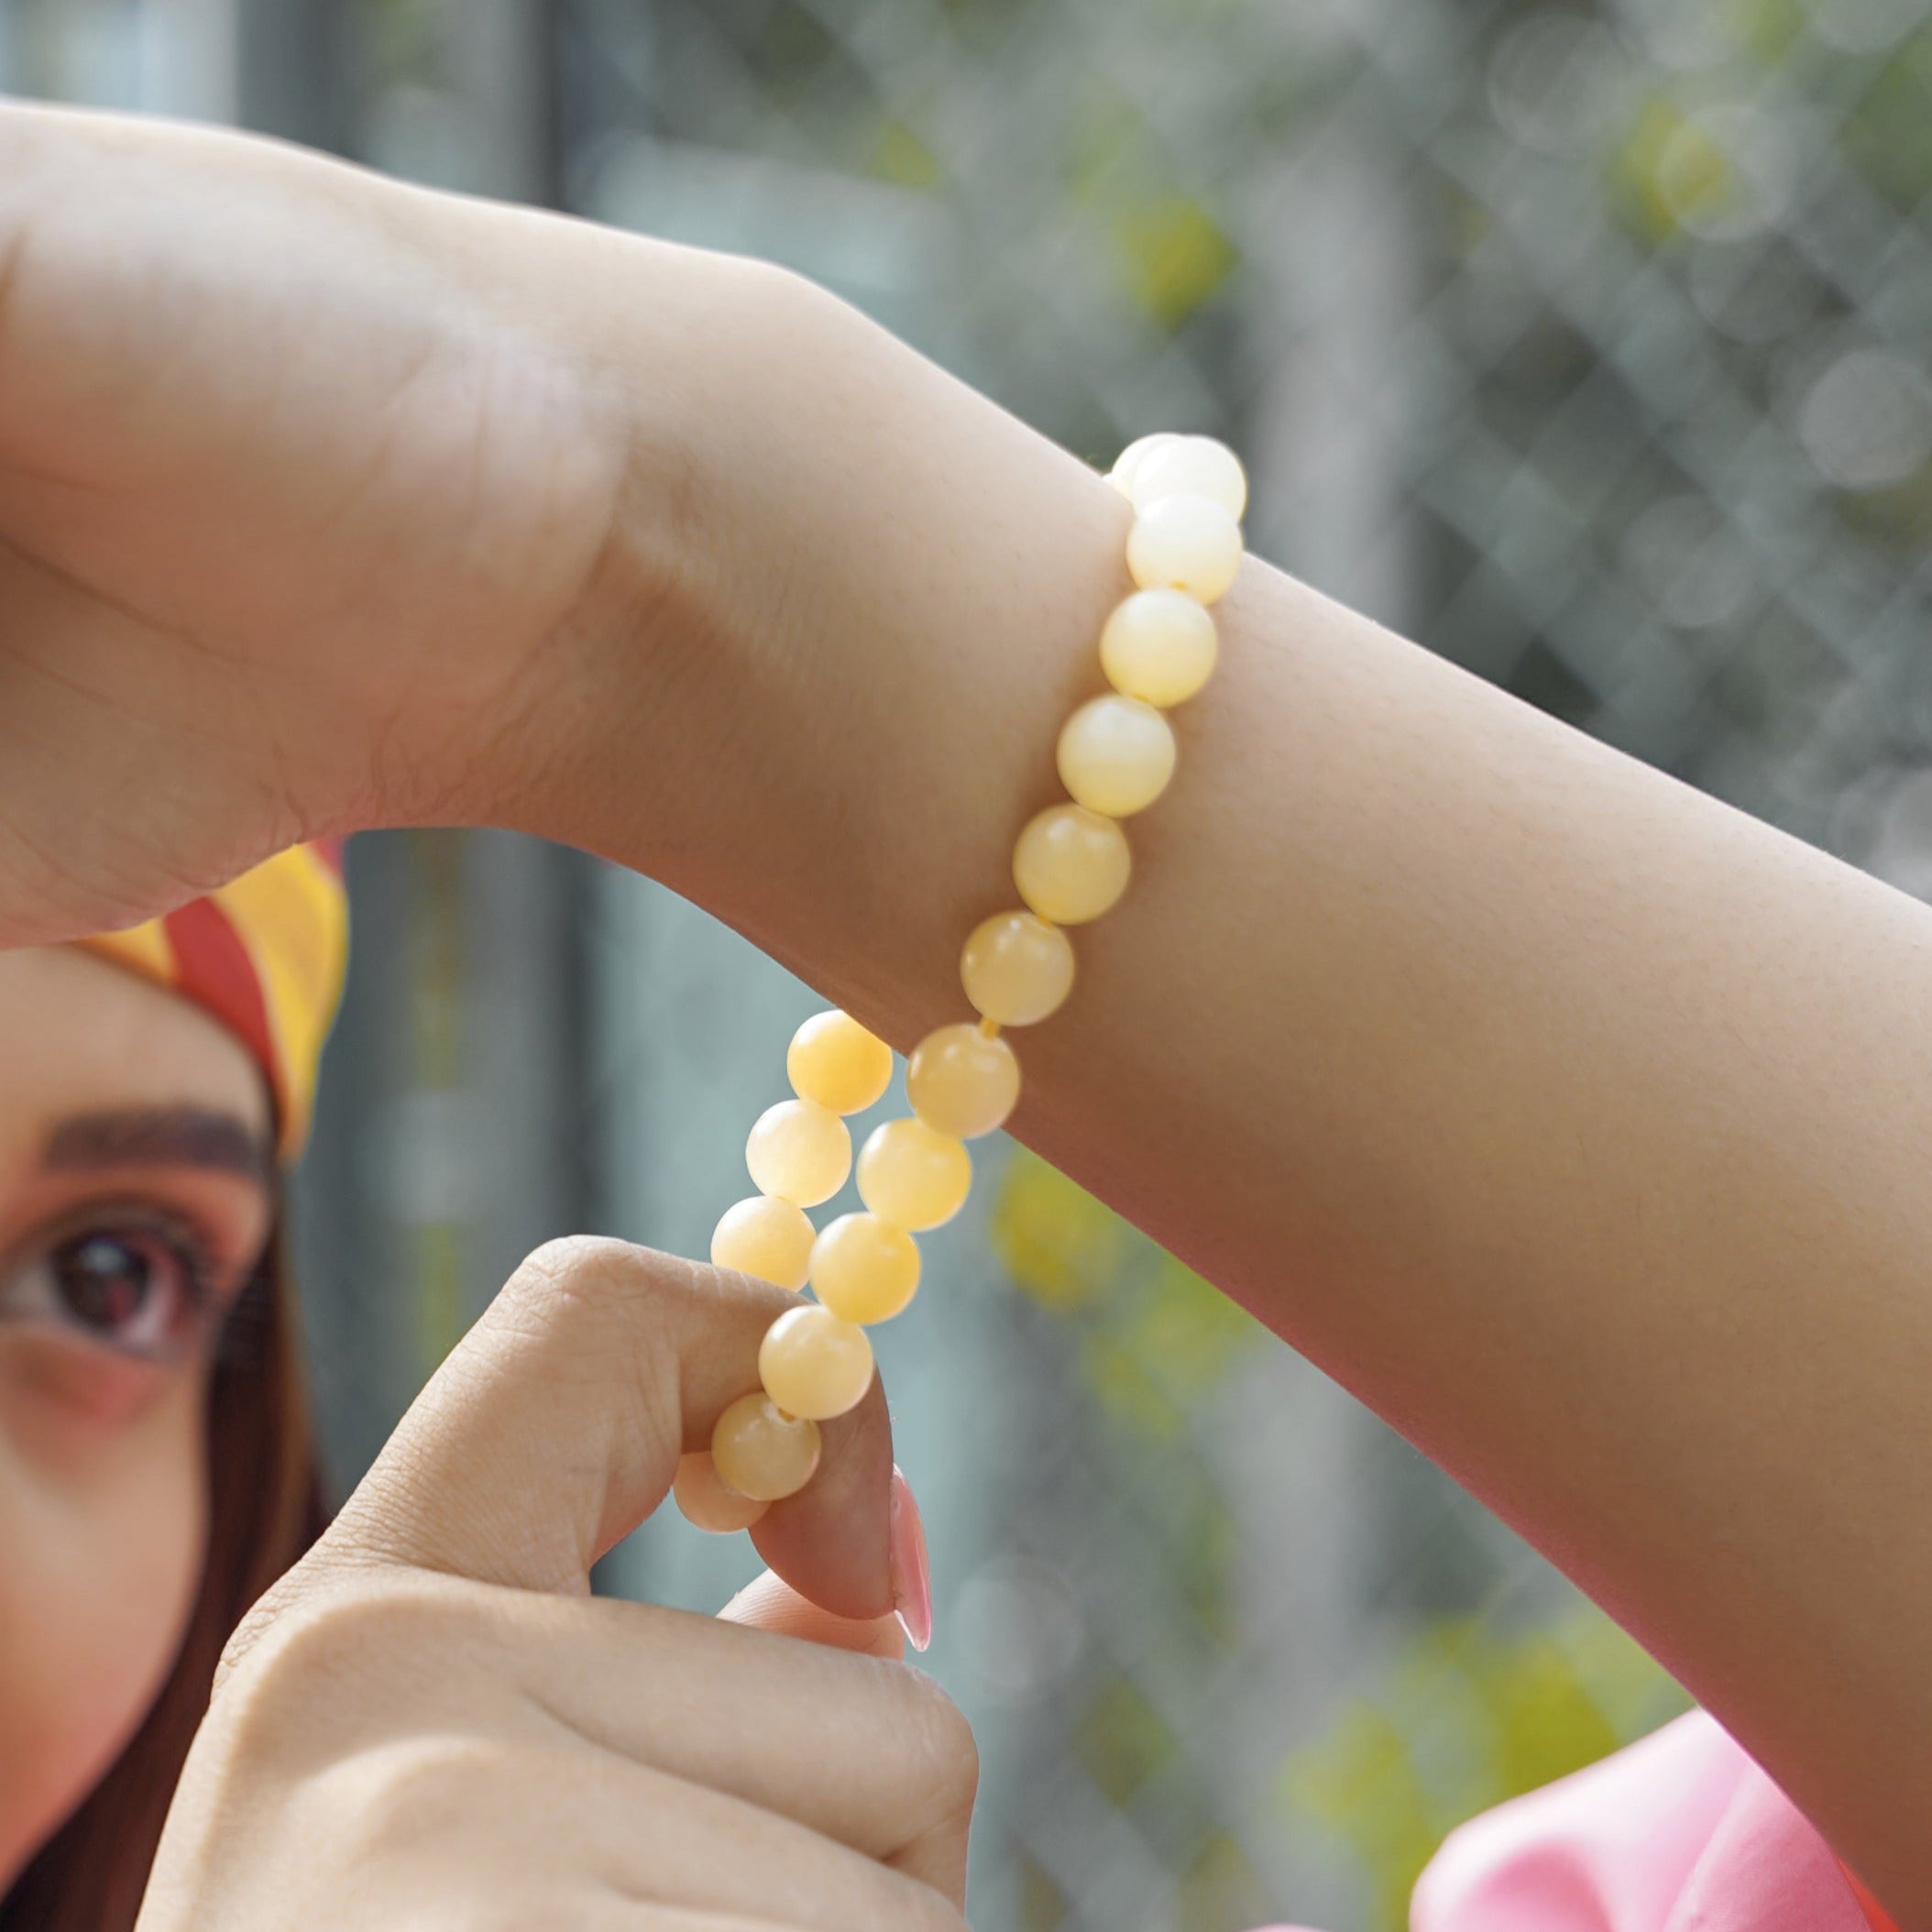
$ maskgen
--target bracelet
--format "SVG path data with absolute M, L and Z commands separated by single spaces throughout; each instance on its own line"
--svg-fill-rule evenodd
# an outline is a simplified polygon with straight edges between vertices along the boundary
M 1112 690 L 1077 708 L 1059 735 L 1056 763 L 1070 800 L 1041 810 L 1018 835 L 1012 873 L 1025 908 L 993 914 L 968 935 L 960 963 L 965 994 L 980 1019 L 939 1026 L 912 1050 L 906 1081 L 912 1115 L 880 1125 L 857 1156 L 857 1183 L 864 1207 L 816 1230 L 806 1212 L 840 1191 L 853 1166 L 848 1116 L 875 1104 L 891 1081 L 892 1049 L 841 1011 L 808 1018 L 791 1040 L 785 1068 L 796 1096 L 769 1107 L 749 1135 L 746 1164 L 760 1192 L 727 1209 L 711 1239 L 713 1264 L 817 1297 L 776 1318 L 760 1345 L 760 1388 L 731 1403 L 717 1421 L 709 1450 L 682 1458 L 674 1492 L 684 1515 L 700 1529 L 723 1533 L 746 1528 L 811 1479 L 821 1454 L 818 1423 L 850 1411 L 868 1392 L 875 1368 L 866 1328 L 901 1313 L 918 1289 L 921 1257 L 914 1236 L 950 1221 L 968 1199 L 972 1166 L 965 1143 L 1002 1126 L 1020 1097 L 1020 1065 L 1002 1030 L 1047 1019 L 1071 992 L 1076 957 L 1066 928 L 1098 917 L 1116 903 L 1128 884 L 1131 853 L 1120 821 L 1153 804 L 1172 778 L 1178 747 L 1165 711 L 1198 693 L 1213 671 L 1219 642 L 1209 607 L 1233 584 L 1242 558 L 1246 479 L 1233 452 L 1210 437 L 1158 434 L 1134 442 L 1109 475 L 1135 509 L 1125 558 L 1136 588 L 1108 616 L 1099 641 L 1101 665 Z

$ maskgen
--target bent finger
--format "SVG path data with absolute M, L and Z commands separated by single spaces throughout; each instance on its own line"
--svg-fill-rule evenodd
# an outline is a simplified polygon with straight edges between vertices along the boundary
M 669 1492 L 680 1454 L 706 1446 L 719 1412 L 758 1385 L 758 1347 L 771 1321 L 798 1298 L 761 1281 L 621 1243 L 585 1237 L 550 1244 L 531 1256 L 422 1393 L 320 1547 L 312 1568 L 388 1561 L 535 1590 L 585 1593 L 590 1565 L 655 1509 Z M 889 1561 L 890 1428 L 877 1381 L 854 1411 L 822 1426 L 820 1472 L 796 1495 L 774 1505 L 759 1526 L 759 1545 L 774 1566 L 804 1597 L 840 1617 L 864 1619 L 888 1613 L 893 1602 Z

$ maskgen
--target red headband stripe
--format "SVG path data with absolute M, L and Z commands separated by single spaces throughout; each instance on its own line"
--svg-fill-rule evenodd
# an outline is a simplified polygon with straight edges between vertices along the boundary
M 170 914 L 161 922 L 175 958 L 175 983 L 192 988 L 195 1000 L 237 1037 L 269 1076 L 279 1119 L 289 1104 L 260 979 L 247 948 L 216 899 L 197 899 Z

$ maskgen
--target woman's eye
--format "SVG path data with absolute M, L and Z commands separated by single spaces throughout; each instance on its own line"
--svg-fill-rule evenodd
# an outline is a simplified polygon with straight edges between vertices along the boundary
M 93 1229 L 65 1238 L 24 1259 L 0 1285 L 0 1314 L 48 1318 L 127 1354 L 163 1358 L 178 1355 L 196 1337 L 205 1301 L 196 1260 L 178 1240 L 156 1231 Z

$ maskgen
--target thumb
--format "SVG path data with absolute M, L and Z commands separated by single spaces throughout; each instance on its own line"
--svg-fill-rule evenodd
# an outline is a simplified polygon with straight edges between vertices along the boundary
M 895 1616 L 854 1619 L 836 1616 L 801 1596 L 775 1574 L 766 1571 L 731 1599 L 719 1615 L 720 1619 L 829 1647 L 903 1662 L 906 1641 L 905 1629 Z
M 580 1238 L 549 1244 L 528 1259 L 431 1380 L 308 1563 L 319 1574 L 375 1564 L 402 1564 L 529 1589 L 583 1594 L 592 1563 L 653 1511 L 669 1492 L 680 1454 L 705 1447 L 722 1409 L 758 1386 L 757 1350 L 767 1326 L 798 1298 L 758 1280 L 613 1241 Z M 894 1598 L 889 1559 L 890 1435 L 884 1396 L 876 1382 L 854 1411 L 823 1424 L 820 1470 L 798 1495 L 774 1504 L 755 1532 L 760 1552 L 804 1598 L 840 1618 L 867 1619 L 890 1613 Z

